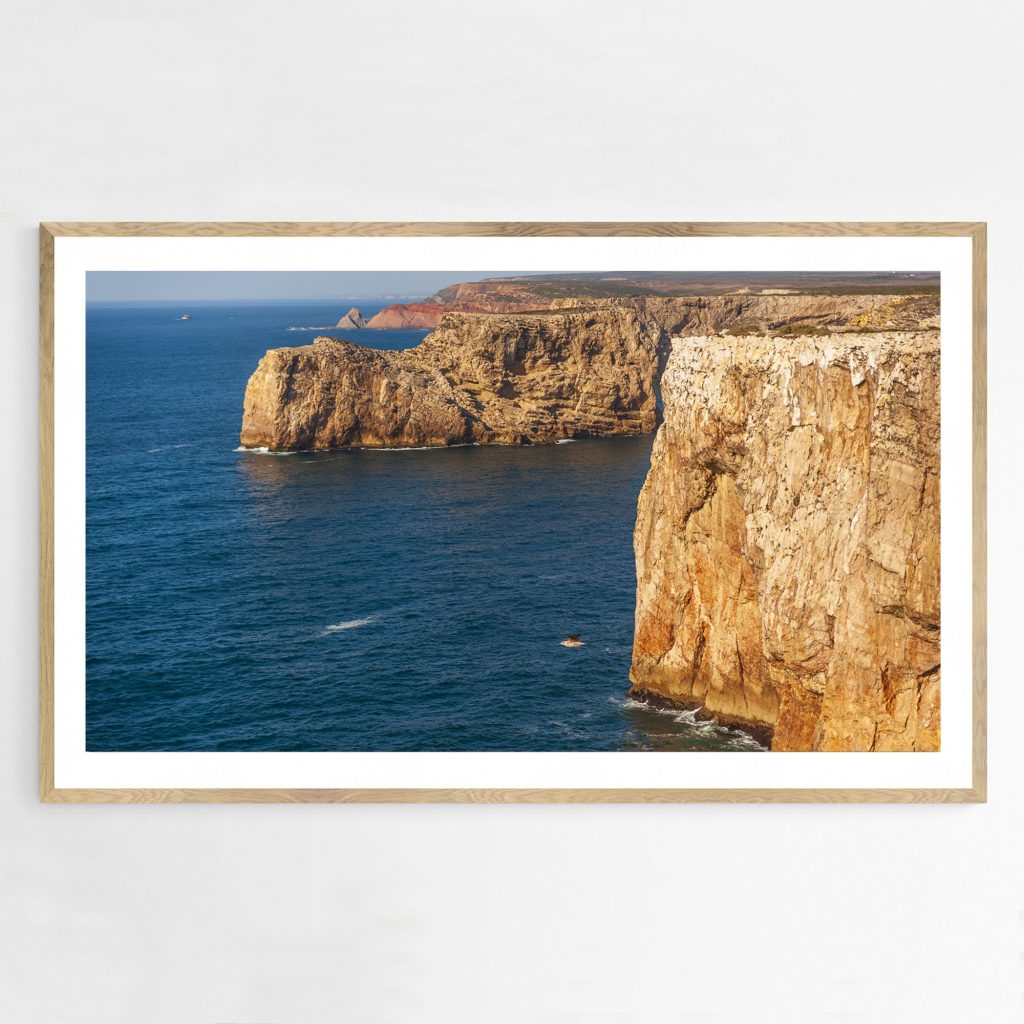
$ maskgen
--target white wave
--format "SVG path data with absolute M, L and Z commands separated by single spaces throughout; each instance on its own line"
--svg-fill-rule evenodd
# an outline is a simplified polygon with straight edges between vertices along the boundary
M 563 444 L 575 443 L 577 439 L 571 438 L 557 440 L 555 443 L 560 445 Z
M 424 451 L 447 450 L 455 448 L 470 447 L 480 446 L 477 443 L 463 443 L 465 444 L 447 445 L 417 446 L 399 447 L 369 447 L 358 450 L 369 452 L 377 452 L 381 453 L 399 451 Z
M 302 331 L 317 331 L 332 330 L 339 329 L 334 325 L 327 325 L 323 326 L 291 326 L 286 329 L 291 332 Z
M 165 445 L 147 450 L 149 454 L 156 453 L 196 446 L 191 443 L 180 443 L 179 444 Z
M 676 721 L 697 723 L 696 714 L 702 710 L 703 706 L 681 711 L 677 708 L 663 707 L 658 707 L 644 701 L 638 700 L 632 697 L 621 698 L 613 695 L 609 697 L 609 701 L 625 709 L 636 710 L 642 710 L 653 713 L 672 716 Z
M 469 444 L 398 447 L 383 448 L 367 447 L 356 447 L 333 449 L 302 449 L 282 451 L 274 451 L 265 446 L 257 446 L 253 447 L 237 446 L 233 452 L 274 456 L 288 456 L 302 454 L 333 454 L 353 452 L 384 453 L 398 451 L 406 452 L 411 451 L 438 451 L 456 448 L 480 446 L 476 443 Z
M 740 729 L 734 729 L 724 725 L 713 719 L 698 719 L 697 715 L 704 710 L 702 706 L 682 711 L 671 708 L 659 708 L 633 698 L 619 698 L 611 695 L 610 702 L 628 710 L 642 710 L 646 712 L 672 716 L 674 722 L 687 726 L 700 736 L 728 737 L 727 744 L 734 749 L 757 750 L 767 750 L 751 736 Z
M 613 695 L 608 697 L 608 702 L 624 709 L 648 709 L 648 705 L 630 698 L 622 698 Z
M 376 615 L 372 615 L 366 617 L 343 621 L 336 624 L 328 625 L 320 635 L 325 636 L 338 632 L 346 631 L 358 628 L 375 622 L 380 617 Z
M 697 708 L 684 710 L 676 715 L 674 719 L 676 722 L 694 725 L 700 725 L 705 724 L 695 716 L 703 709 L 703 705 Z M 664 709 L 669 712 L 672 709 Z
M 369 447 L 361 450 L 369 452 L 415 451 L 428 451 L 446 447 L 439 445 L 433 446 L 415 446 L 401 447 L 379 448 L 373 448 Z
M 243 453 L 276 456 L 288 456 L 301 453 L 298 451 L 273 451 L 264 446 L 249 447 L 243 446 L 238 446 L 233 451 L 237 453 Z

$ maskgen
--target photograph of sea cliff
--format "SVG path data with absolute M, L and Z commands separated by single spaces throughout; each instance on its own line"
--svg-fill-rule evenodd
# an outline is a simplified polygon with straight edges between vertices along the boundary
M 94 751 L 934 751 L 940 748 L 940 276 L 934 272 L 436 272 L 89 272 L 87 287 L 87 749 Z

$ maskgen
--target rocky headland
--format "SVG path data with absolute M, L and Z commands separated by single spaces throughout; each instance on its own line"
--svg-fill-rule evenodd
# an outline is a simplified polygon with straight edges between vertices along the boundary
M 317 338 L 311 346 L 270 350 L 261 360 L 246 389 L 241 437 L 244 446 L 284 450 L 359 447 L 413 447 L 467 444 L 537 444 L 568 438 L 654 432 L 657 425 L 656 379 L 661 332 L 656 324 L 631 309 L 610 308 L 596 311 L 570 310 L 533 315 L 445 314 L 438 328 L 417 347 L 401 351 L 377 351 L 332 338 Z

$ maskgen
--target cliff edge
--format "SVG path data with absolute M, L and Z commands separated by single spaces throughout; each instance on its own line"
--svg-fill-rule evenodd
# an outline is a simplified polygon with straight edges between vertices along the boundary
M 849 332 L 782 337 L 766 332 L 724 339 L 695 336 L 674 338 L 662 381 L 664 420 L 654 444 L 651 468 L 640 497 L 634 538 L 638 583 L 631 694 L 656 704 L 696 708 L 770 738 L 773 750 L 935 750 L 939 748 L 940 619 L 939 606 L 939 331 L 872 330 L 874 323 L 899 324 L 899 319 L 862 309 Z

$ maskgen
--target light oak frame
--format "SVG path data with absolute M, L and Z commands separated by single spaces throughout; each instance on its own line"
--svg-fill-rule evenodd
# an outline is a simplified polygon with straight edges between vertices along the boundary
M 251 802 L 255 803 L 426 802 L 612 803 L 655 802 L 813 803 L 822 802 L 983 802 L 987 799 L 986 528 L 986 434 L 987 412 L 986 324 L 986 223 L 970 222 L 404 222 L 48 222 L 40 225 L 40 593 L 39 616 L 40 692 L 40 800 L 55 803 Z M 54 781 L 54 245 L 56 237 L 137 237 L 170 236 L 248 237 L 337 236 L 372 236 L 728 236 L 951 236 L 972 238 L 973 368 L 972 396 L 973 536 L 973 639 L 972 786 L 954 789 L 674 789 L 130 789 L 56 789 Z

